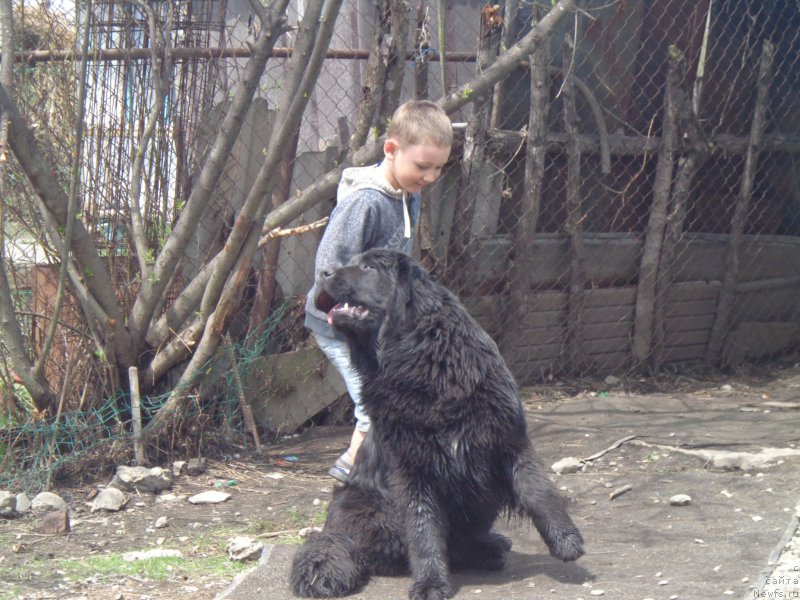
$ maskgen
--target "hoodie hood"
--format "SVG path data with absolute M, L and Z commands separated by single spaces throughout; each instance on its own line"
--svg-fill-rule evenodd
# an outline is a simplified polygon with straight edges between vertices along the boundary
M 341 181 L 337 191 L 337 204 L 357 191 L 367 189 L 377 190 L 388 197 L 401 201 L 403 206 L 404 228 L 404 237 L 410 240 L 412 225 L 409 210 L 407 195 L 403 190 L 395 190 L 383 174 L 380 163 L 372 166 L 362 167 L 354 167 L 343 170 Z
M 343 170 L 341 180 L 337 190 L 337 204 L 356 191 L 364 189 L 373 189 L 378 191 L 389 197 L 401 200 L 403 197 L 403 191 L 394 189 L 388 182 L 383 174 L 381 167 L 381 163 L 364 167 L 352 167 Z

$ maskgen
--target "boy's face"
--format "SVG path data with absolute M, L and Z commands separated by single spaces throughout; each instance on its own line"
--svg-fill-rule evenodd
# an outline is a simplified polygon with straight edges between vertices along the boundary
M 396 189 L 401 189 L 410 194 L 418 193 L 423 188 L 437 180 L 441 174 L 443 168 L 449 157 L 450 151 L 450 146 L 443 147 L 430 143 L 400 145 L 396 139 L 388 138 L 384 144 L 385 159 L 384 164 L 384 172 L 389 183 Z

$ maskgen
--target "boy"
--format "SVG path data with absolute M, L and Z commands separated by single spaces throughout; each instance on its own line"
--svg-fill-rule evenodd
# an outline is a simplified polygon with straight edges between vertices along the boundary
M 378 165 L 345 169 L 337 191 L 337 202 L 317 251 L 315 263 L 315 282 L 319 274 L 344 265 L 355 255 L 376 247 L 390 248 L 410 254 L 412 250 L 412 231 L 418 220 L 421 189 L 437 180 L 449 156 L 453 136 L 451 123 L 445 112 L 436 103 L 424 101 L 408 101 L 397 109 L 392 117 L 384 144 L 384 160 Z M 357 451 L 369 430 L 370 422 L 361 404 L 359 378 L 350 362 L 349 351 L 343 336 L 331 328 L 325 315 L 314 307 L 315 285 L 307 295 L 305 326 L 311 330 L 320 348 L 341 374 L 354 404 L 356 424 L 349 447 L 335 462 L 328 474 L 341 481 L 346 480 Z

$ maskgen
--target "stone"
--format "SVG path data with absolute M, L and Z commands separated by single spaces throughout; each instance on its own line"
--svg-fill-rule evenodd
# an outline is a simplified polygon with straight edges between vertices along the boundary
M 672 496 L 669 500 L 670 505 L 675 506 L 685 506 L 691 504 L 692 500 L 690 496 L 685 494 L 679 494 Z
M 154 558 L 158 558 L 175 557 L 180 558 L 183 556 L 181 551 L 176 549 L 162 549 L 158 548 L 144 551 L 135 551 L 123 553 L 122 558 L 128 562 L 132 562 Z
M 207 467 L 207 462 L 205 458 L 200 457 L 198 458 L 193 458 L 189 460 L 186 466 L 186 473 L 191 476 L 197 476 L 202 474 L 206 471 Z
M 574 457 L 567 457 L 558 461 L 551 466 L 551 469 L 558 474 L 565 474 L 578 472 L 582 469 L 583 463 L 581 460 Z
M 172 462 L 172 472 L 175 477 L 182 475 L 186 470 L 187 462 L 180 460 Z
M 604 381 L 606 385 L 611 386 L 616 386 L 620 384 L 621 383 L 621 379 L 620 378 L 613 375 L 608 375 L 605 379 Z
M 16 495 L 16 509 L 17 513 L 21 514 L 25 514 L 31 510 L 31 501 L 26 494 L 23 492 Z
M 90 507 L 90 511 L 94 512 L 98 510 L 103 510 L 111 512 L 116 512 L 120 510 L 124 507 L 128 500 L 125 494 L 119 489 L 112 487 L 108 487 L 101 490 L 94 499 Z
M 71 529 L 68 509 L 64 509 L 51 511 L 44 514 L 36 528 L 37 533 L 50 535 L 68 533 Z
M 213 490 L 200 493 L 193 496 L 187 500 L 192 504 L 214 504 L 223 502 L 230 498 L 231 494 Z
M 31 507 L 33 511 L 42 512 L 62 510 L 67 509 L 67 503 L 59 496 L 51 492 L 41 492 L 34 497 L 31 503 Z
M 163 516 L 157 518 L 153 526 L 157 529 L 161 529 L 167 527 L 169 523 L 167 517 Z
M 0 517 L 12 517 L 16 515 L 17 503 L 16 495 L 8 491 L 0 491 Z
M 142 493 L 144 492 L 157 493 L 169 488 L 172 484 L 173 480 L 172 472 L 166 469 L 159 467 L 149 468 L 137 466 L 132 467 L 123 465 L 119 465 L 117 469 L 114 479 L 109 483 L 109 487 L 113 487 L 123 491 Z
M 261 542 L 248 537 L 239 536 L 229 540 L 226 549 L 229 559 L 236 561 L 256 560 L 260 556 L 264 546 L 265 545 Z

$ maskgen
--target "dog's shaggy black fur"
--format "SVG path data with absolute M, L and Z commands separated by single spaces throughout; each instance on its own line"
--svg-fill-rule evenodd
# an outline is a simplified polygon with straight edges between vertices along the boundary
M 315 304 L 327 313 L 333 326 L 347 335 L 353 361 L 363 378 L 363 402 L 372 421 L 370 433 L 359 451 L 348 481 L 334 492 L 323 531 L 312 535 L 295 555 L 291 571 L 293 593 L 305 597 L 339 597 L 356 591 L 374 574 L 413 574 L 409 597 L 413 600 L 440 600 L 451 595 L 449 569 L 501 569 L 512 542 L 491 530 L 500 512 L 530 517 L 555 558 L 572 561 L 584 554 L 581 535 L 565 510 L 565 503 L 534 456 L 515 382 L 492 340 L 469 315 L 454 295 L 433 281 L 411 258 L 393 251 L 372 250 L 354 258 L 349 265 L 323 276 Z

